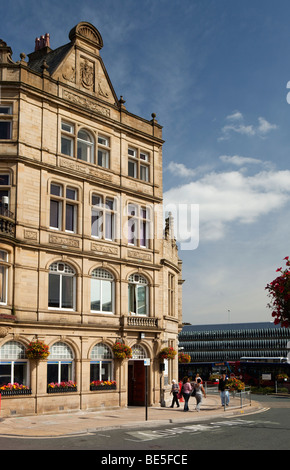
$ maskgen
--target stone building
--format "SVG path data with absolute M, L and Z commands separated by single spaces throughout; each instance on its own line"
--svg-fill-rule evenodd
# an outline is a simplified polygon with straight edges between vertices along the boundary
M 0 77 L 1 83 L 0 120 L 0 387 L 9 383 L 24 384 L 29 390 L 2 393 L 2 416 L 133 405 L 145 405 L 145 366 L 148 371 L 148 405 L 160 403 L 169 391 L 171 379 L 178 376 L 177 356 L 160 367 L 159 351 L 168 346 L 178 350 L 177 340 L 182 322 L 181 285 L 181 266 L 169 216 L 165 225 L 163 219 L 162 196 L 162 129 L 153 113 L 149 121 L 129 112 L 122 97 L 118 100 L 100 54 L 103 42 L 99 32 L 91 23 L 81 22 L 70 31 L 68 43 L 52 51 L 48 34 L 36 39 L 34 53 L 20 55 L 20 61 L 12 60 L 12 49 L 0 39 Z M 41 360 L 28 359 L 27 352 L 29 342 L 42 341 L 49 349 L 49 357 Z M 118 341 L 132 348 L 132 358 L 121 361 L 114 357 L 113 347 Z M 51 390 L 47 384 L 72 381 L 77 387 Z M 105 389 L 103 381 L 117 382 Z M 95 391 L 91 389 L 92 381 L 100 384 Z M 144 358 L 150 359 L 150 365 L 145 365 Z

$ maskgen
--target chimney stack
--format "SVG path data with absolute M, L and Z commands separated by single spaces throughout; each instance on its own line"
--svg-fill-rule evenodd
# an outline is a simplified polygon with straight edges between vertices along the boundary
M 41 50 L 42 49 L 46 47 L 50 48 L 50 37 L 49 33 L 45 33 L 47 34 L 41 36 L 40 39 L 38 36 L 35 40 L 35 51 Z

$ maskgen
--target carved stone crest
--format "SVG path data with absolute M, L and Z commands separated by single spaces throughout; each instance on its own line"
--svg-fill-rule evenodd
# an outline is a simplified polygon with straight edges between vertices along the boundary
M 93 88 L 94 82 L 94 69 L 93 64 L 92 66 L 86 58 L 81 64 L 80 67 L 80 75 L 81 83 L 85 88 L 89 89 Z

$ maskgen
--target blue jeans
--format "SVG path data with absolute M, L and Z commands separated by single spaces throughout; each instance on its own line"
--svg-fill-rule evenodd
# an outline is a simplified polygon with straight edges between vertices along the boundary
M 229 403 L 229 391 L 227 390 L 219 392 L 221 393 L 221 400 L 222 406 L 226 405 L 227 407 Z
M 184 401 L 185 399 L 184 407 L 184 411 L 188 411 L 189 410 L 188 406 L 188 402 L 191 394 L 189 393 L 183 393 Z

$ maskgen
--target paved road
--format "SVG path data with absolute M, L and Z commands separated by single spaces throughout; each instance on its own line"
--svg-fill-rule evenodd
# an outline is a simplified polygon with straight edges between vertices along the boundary
M 0 450 L 92 450 L 97 451 L 89 454 L 95 463 L 101 463 L 111 465 L 119 463 L 133 468 L 143 464 L 145 458 L 151 459 L 153 454 L 157 455 L 156 460 L 165 451 L 172 451 L 176 457 L 175 464 L 180 463 L 182 458 L 180 454 L 184 453 L 189 462 L 193 457 L 192 451 L 197 450 L 290 450 L 290 398 L 268 396 L 264 397 L 255 396 L 254 400 L 262 402 L 267 411 L 243 416 L 242 411 L 240 416 L 210 419 L 206 421 L 188 423 L 174 423 L 151 428 L 150 427 L 135 429 L 129 428 L 95 432 L 87 435 L 62 438 L 39 439 L 13 438 L 0 437 Z M 121 455 L 124 460 L 135 455 L 134 451 L 144 451 L 134 460 L 111 461 Z M 69 454 L 65 453 L 66 457 L 74 458 Z M 166 462 L 156 461 L 155 463 L 163 464 Z M 148 459 L 147 464 L 154 463 Z

